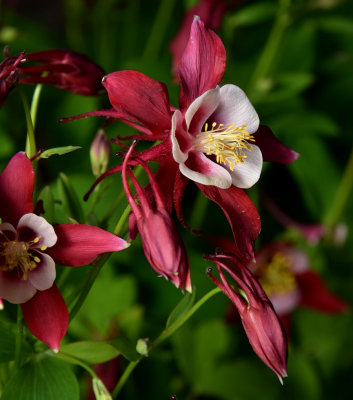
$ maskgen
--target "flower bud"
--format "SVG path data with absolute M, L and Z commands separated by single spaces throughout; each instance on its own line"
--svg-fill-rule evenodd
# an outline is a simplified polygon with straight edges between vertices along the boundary
M 18 64 L 24 60 L 24 53 L 22 53 L 18 56 L 11 57 L 7 56 L 7 50 L 5 50 L 5 54 L 6 58 L 0 65 L 0 107 L 1 107 L 16 83 L 18 79 Z
M 212 268 L 207 269 L 207 273 L 212 280 L 230 299 L 234 304 L 238 311 L 245 331 L 249 341 L 254 351 L 263 362 L 276 373 L 281 383 L 283 383 L 282 378 L 287 376 L 286 370 L 287 354 L 287 340 L 285 331 L 271 303 L 264 292 L 259 283 L 246 266 L 239 263 L 233 255 L 228 254 L 216 254 L 218 255 L 205 257 L 216 263 L 221 282 L 211 275 Z M 235 281 L 243 293 L 236 292 L 226 279 L 223 270 L 225 270 Z
M 100 129 L 97 133 L 94 139 L 91 144 L 90 151 L 90 158 L 92 171 L 94 176 L 98 177 L 106 171 L 108 165 L 110 153 L 111 148 L 109 140 L 104 131 L 104 130 Z

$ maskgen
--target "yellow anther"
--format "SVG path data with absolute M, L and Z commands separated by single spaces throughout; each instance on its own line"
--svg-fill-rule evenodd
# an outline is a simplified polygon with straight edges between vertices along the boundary
M 45 251 L 47 248 L 48 247 L 44 245 L 40 247 L 40 250 Z
M 275 253 L 270 262 L 261 267 L 261 268 L 258 272 L 259 280 L 264 290 L 268 296 L 275 294 L 284 294 L 292 291 L 296 286 L 296 281 L 293 273 L 291 269 L 291 260 L 282 253 Z
M 194 144 L 195 149 L 204 153 L 207 155 L 215 155 L 217 163 L 222 163 L 229 166 L 229 167 L 232 172 L 238 163 L 244 163 L 244 161 L 247 157 L 246 151 L 250 151 L 254 149 L 249 142 L 254 142 L 255 140 L 253 136 L 246 129 L 246 125 L 236 126 L 234 123 L 225 127 L 224 124 L 218 124 L 213 121 L 211 130 L 208 130 L 209 126 L 207 122 L 204 127 L 204 131 L 196 135 L 195 146 Z

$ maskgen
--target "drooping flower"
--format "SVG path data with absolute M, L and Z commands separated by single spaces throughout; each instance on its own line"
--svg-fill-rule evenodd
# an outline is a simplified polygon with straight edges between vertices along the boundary
M 255 352 L 264 363 L 275 372 L 282 384 L 282 378 L 287 376 L 286 370 L 287 354 L 287 343 L 285 331 L 273 308 L 271 303 L 259 283 L 246 266 L 242 264 L 231 254 L 215 254 L 217 255 L 204 257 L 215 263 L 221 280 L 217 280 L 212 274 L 211 267 L 206 271 L 212 280 L 229 298 L 237 309 L 249 341 Z M 237 292 L 228 281 L 224 273 L 224 270 L 234 280 L 244 294 Z
M 184 244 L 170 215 L 167 210 L 160 190 L 153 174 L 148 165 L 141 160 L 141 164 L 145 170 L 150 180 L 150 187 L 153 198 L 149 199 L 133 174 L 128 168 L 128 161 L 134 146 L 134 142 L 125 157 L 122 172 L 122 179 L 125 192 L 132 210 L 132 215 L 133 219 L 130 218 L 130 238 L 133 239 L 136 235 L 135 223 L 137 229 L 140 234 L 145 255 L 150 264 L 155 271 L 169 280 L 177 287 L 183 290 L 191 291 L 190 273 L 188 256 Z M 130 190 L 127 179 L 128 174 L 135 188 L 139 205 L 135 201 Z
M 1 107 L 18 80 L 18 70 L 19 64 L 25 60 L 25 55 L 23 52 L 18 56 L 14 56 L 10 57 L 7 53 L 7 48 L 5 51 L 5 59 L 0 65 L 0 107 Z
M 59 88 L 84 96 L 96 96 L 102 93 L 103 89 L 101 83 L 104 73 L 103 69 L 85 55 L 69 50 L 53 49 L 27 54 L 26 57 L 26 63 L 19 68 L 21 74 L 20 81 L 22 83 L 36 84 L 40 83 L 53 85 Z
M 16 153 L 0 175 L 0 217 L 2 222 L 0 226 L 0 297 L 10 302 L 21 305 L 22 311 L 28 327 L 33 335 L 53 349 L 58 349 L 61 341 L 66 332 L 68 324 L 68 312 L 63 298 L 54 283 L 56 275 L 55 263 L 70 266 L 82 266 L 90 263 L 103 253 L 122 250 L 127 247 L 127 243 L 122 239 L 97 227 L 80 224 L 67 224 L 52 226 L 43 218 L 33 213 L 34 207 L 33 203 L 34 171 L 31 163 L 25 153 Z

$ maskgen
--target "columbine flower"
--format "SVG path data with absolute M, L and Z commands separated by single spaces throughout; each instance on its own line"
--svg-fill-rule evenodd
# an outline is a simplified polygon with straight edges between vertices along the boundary
M 237 309 L 249 341 L 255 352 L 264 363 L 275 372 L 282 384 L 282 378 L 287 376 L 286 370 L 287 354 L 287 344 L 285 332 L 269 300 L 257 280 L 246 267 L 238 262 L 235 257 L 229 254 L 217 254 L 217 255 L 205 257 L 216 264 L 221 281 L 217 280 L 211 273 L 212 269 L 208 268 L 207 272 L 211 279 L 230 299 Z M 226 271 L 238 285 L 245 295 L 236 292 L 227 280 L 223 271 Z
M 146 193 L 139 184 L 132 172 L 127 167 L 129 158 L 135 144 L 133 144 L 126 155 L 124 160 L 122 172 L 123 185 L 133 214 L 134 220 L 130 221 L 130 238 L 133 239 L 136 235 L 135 223 L 140 234 L 145 255 L 150 264 L 156 272 L 172 282 L 177 287 L 191 292 L 190 274 L 188 256 L 184 245 L 172 219 L 166 208 L 162 195 L 154 176 L 147 164 L 142 161 L 141 162 L 150 180 L 151 197 L 153 198 L 149 200 Z M 127 179 L 128 174 L 136 190 L 139 205 L 137 205 L 130 191 Z
M 148 149 L 139 155 L 135 161 L 137 165 L 140 159 L 159 162 L 156 178 L 163 193 L 169 213 L 175 207 L 178 218 L 183 222 L 181 207 L 181 198 L 189 179 L 193 180 L 206 197 L 218 204 L 224 212 L 231 226 L 238 248 L 238 253 L 249 260 L 254 258 L 253 244 L 260 230 L 260 220 L 256 209 L 250 200 L 240 188 L 249 187 L 257 181 L 262 167 L 262 160 L 285 163 L 293 162 L 299 155 L 278 141 L 268 127 L 261 127 L 256 131 L 259 123 L 258 116 L 243 91 L 235 85 L 217 86 L 224 74 L 226 57 L 225 49 L 220 39 L 214 32 L 207 28 L 199 18 L 195 18 L 192 25 L 189 41 L 179 65 L 179 78 L 181 89 L 179 100 L 180 109 L 176 110 L 169 103 L 168 93 L 165 85 L 137 71 L 117 71 L 106 76 L 103 81 L 112 107 L 110 110 L 99 110 L 66 119 L 66 121 L 88 116 L 104 116 L 119 120 L 137 129 L 141 133 L 134 136 L 146 140 L 162 140 L 159 144 Z M 107 176 L 122 170 L 120 165 L 109 170 L 96 181 L 95 185 Z
M 7 49 L 6 47 L 5 52 L 6 59 L 0 64 L 0 108 L 13 88 L 18 79 L 18 67 L 20 63 L 24 61 L 25 57 L 24 53 L 22 53 L 18 56 L 9 57 L 7 53 Z
M 319 274 L 310 268 L 310 263 L 307 254 L 302 251 L 289 242 L 274 242 L 260 249 L 256 258 L 256 264 L 249 265 L 255 275 L 259 280 L 264 290 L 270 299 L 278 315 L 282 317 L 286 321 L 286 316 L 298 307 L 307 307 L 318 311 L 330 313 L 339 313 L 347 310 L 349 305 L 339 298 L 330 291 Z
M 67 224 L 52 226 L 43 218 L 33 213 L 34 206 L 32 197 L 34 184 L 34 173 L 31 162 L 24 153 L 17 153 L 10 161 L 0 176 L 0 217 L 2 221 L 0 225 L 0 297 L 10 302 L 21 305 L 25 321 L 33 335 L 53 349 L 58 349 L 61 341 L 66 332 L 68 324 L 68 312 L 63 298 L 54 283 L 56 275 L 55 263 L 70 266 L 82 266 L 90 263 L 99 255 L 106 252 L 118 251 L 127 247 L 127 243 L 122 239 L 97 227 L 80 224 Z
M 101 81 L 104 75 L 102 68 L 89 59 L 87 56 L 68 50 L 55 49 L 31 53 L 26 55 L 27 62 L 19 68 L 21 74 L 20 81 L 22 83 L 39 84 L 37 83 L 51 84 L 59 88 L 84 96 L 96 96 L 102 93 L 102 89 Z M 33 66 L 32 63 L 38 63 Z

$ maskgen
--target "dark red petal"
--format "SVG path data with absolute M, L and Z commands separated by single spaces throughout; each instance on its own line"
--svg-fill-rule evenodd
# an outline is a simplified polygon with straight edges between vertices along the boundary
M 149 129 L 153 134 L 157 134 L 166 129 L 170 129 L 171 123 L 171 114 L 167 88 L 164 84 L 136 71 L 126 70 L 124 71 L 118 71 L 107 75 L 103 80 L 103 84 L 108 93 L 109 99 L 112 105 L 116 110 L 125 114 L 125 118 L 141 124 Z
M 349 307 L 346 302 L 338 297 L 330 291 L 323 280 L 320 275 L 313 271 L 306 271 L 306 272 L 296 275 L 296 279 L 301 293 L 300 305 L 306 307 L 319 311 L 330 313 L 338 313 L 347 311 Z
M 60 342 L 65 335 L 67 330 L 69 319 L 69 314 L 65 302 L 58 289 L 54 284 L 51 288 L 44 291 L 37 291 L 33 298 L 21 305 L 22 312 L 26 323 L 31 333 L 44 343 L 54 350 L 59 350 Z
M 197 184 L 197 185 L 206 197 L 213 201 L 221 207 L 231 227 L 234 237 L 238 255 L 247 260 L 252 260 L 255 258 L 253 246 L 261 228 L 260 218 L 256 208 L 244 191 L 232 185 L 229 189 L 221 189 L 214 186 L 208 186 Z
M 54 260 L 58 264 L 69 266 L 81 266 L 86 265 L 92 262 L 102 253 L 119 251 L 127 247 L 127 243 L 122 239 L 115 235 L 100 228 L 93 226 L 81 224 L 65 224 L 55 226 L 55 232 L 58 238 L 57 243 L 46 251 Z
M 184 111 L 194 100 L 208 90 L 213 88 L 219 83 L 223 76 L 225 70 L 226 54 L 223 44 L 219 37 L 210 29 L 206 28 L 200 18 L 195 17 L 191 27 L 190 37 L 187 45 L 178 67 L 179 78 L 181 86 L 181 90 L 179 99 L 180 107 Z
M 31 162 L 23 151 L 13 156 L 4 170 L 0 175 L 0 216 L 4 222 L 8 222 L 16 226 L 19 219 L 24 214 L 33 212 L 33 199 L 32 199 L 34 183 L 34 171 Z
M 254 135 L 256 145 L 260 147 L 263 157 L 264 161 L 266 161 L 284 164 L 289 164 L 297 160 L 300 155 L 296 152 L 279 141 L 272 132 L 270 128 L 262 124 Z

